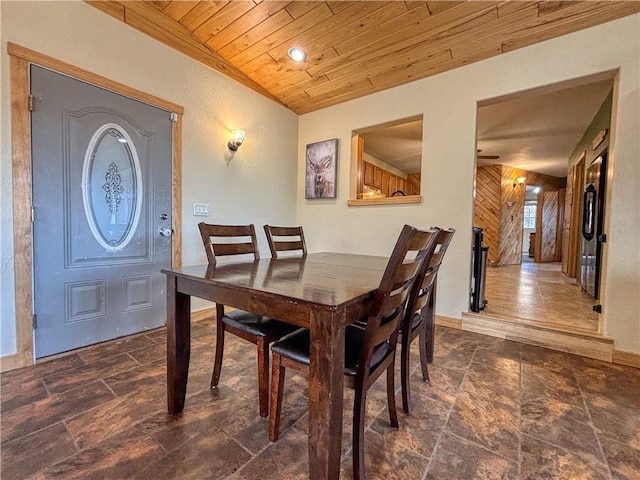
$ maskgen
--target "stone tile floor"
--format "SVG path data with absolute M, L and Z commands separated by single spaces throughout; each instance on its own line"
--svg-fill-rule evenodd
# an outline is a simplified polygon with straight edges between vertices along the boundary
M 267 420 L 258 416 L 255 374 L 255 347 L 229 335 L 220 388 L 209 390 L 216 327 L 208 320 L 194 324 L 189 384 L 184 414 L 176 419 L 166 413 L 165 382 L 165 330 L 158 330 L 98 345 L 31 367 L 4 373 L 1 377 L 1 455 L 0 474 L 3 480 L 28 478 L 137 479 L 307 479 L 307 379 L 296 372 L 288 372 L 282 418 L 282 436 L 276 444 L 267 441 Z M 368 426 L 365 436 L 367 474 L 369 479 L 640 479 L 640 369 L 615 365 L 457 330 L 438 328 L 431 387 L 420 380 L 417 348 L 412 348 L 412 393 L 414 410 L 410 416 L 402 413 L 398 391 L 400 429 L 394 430 L 389 425 L 383 377 L 370 391 L 367 404 Z M 351 390 L 345 390 L 342 478 L 351 479 Z

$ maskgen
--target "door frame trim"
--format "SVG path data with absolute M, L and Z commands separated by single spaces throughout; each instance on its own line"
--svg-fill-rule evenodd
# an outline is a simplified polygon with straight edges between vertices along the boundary
M 6 50 L 10 58 L 11 129 L 13 222 L 16 344 L 16 353 L 2 357 L 1 372 L 34 364 L 33 311 L 33 292 L 32 223 L 31 213 L 32 197 L 32 179 L 31 136 L 29 105 L 30 84 L 29 65 L 35 64 L 147 104 L 176 114 L 176 119 L 173 123 L 172 156 L 172 227 L 174 231 L 172 246 L 172 264 L 173 268 L 181 266 L 182 250 L 181 216 L 182 208 L 182 122 L 184 110 L 181 106 L 32 50 L 9 42 Z

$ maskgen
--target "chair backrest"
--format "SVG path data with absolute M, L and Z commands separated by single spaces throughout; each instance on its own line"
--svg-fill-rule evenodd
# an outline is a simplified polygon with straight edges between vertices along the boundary
M 210 265 L 216 265 L 216 257 L 220 256 L 249 254 L 253 254 L 254 259 L 260 259 L 259 253 L 254 225 L 221 225 L 207 224 L 203 222 L 198 224 L 208 261 Z
M 433 253 L 430 264 L 432 266 L 436 264 L 440 265 L 452 239 L 456 230 L 452 228 L 446 230 L 435 227 L 432 228 L 438 228 L 439 232 L 434 252 Z
M 278 258 L 278 251 L 293 251 L 300 250 L 305 257 L 307 253 L 303 230 L 302 226 L 291 227 L 287 227 L 264 225 L 264 229 L 271 253 L 272 258 Z
M 376 294 L 366 326 L 364 344 L 361 352 L 358 366 L 360 371 L 365 373 L 365 378 L 369 372 L 374 347 L 388 341 L 385 356 L 395 355 L 395 351 L 400 323 L 404 317 L 406 304 L 410 292 L 429 251 L 432 251 L 438 235 L 438 230 L 421 231 L 406 224 L 402 230 L 391 255 Z
M 402 332 L 409 332 L 413 316 L 417 314 L 422 314 L 422 310 L 428 305 L 430 297 L 433 291 L 438 272 L 447 249 L 455 233 L 455 229 L 444 230 L 436 227 L 437 233 L 436 240 L 429 252 L 425 252 L 426 257 L 414 284 L 408 302 Z

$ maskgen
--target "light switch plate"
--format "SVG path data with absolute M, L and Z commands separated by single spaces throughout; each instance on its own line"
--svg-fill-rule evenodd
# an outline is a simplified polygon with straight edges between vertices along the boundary
M 210 204 L 194 203 L 193 211 L 194 216 L 209 216 L 210 212 Z

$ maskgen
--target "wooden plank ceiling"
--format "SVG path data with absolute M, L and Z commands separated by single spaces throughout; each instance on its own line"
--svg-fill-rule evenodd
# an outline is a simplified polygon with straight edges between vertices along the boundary
M 278 1 L 274 0 L 146 1 L 86 1 L 86 2 L 177 50 L 302 114 L 406 83 L 640 11 L 639 1 L 501 1 Z M 304 48 L 308 57 L 305 63 L 297 64 L 288 59 L 287 50 L 294 46 Z

